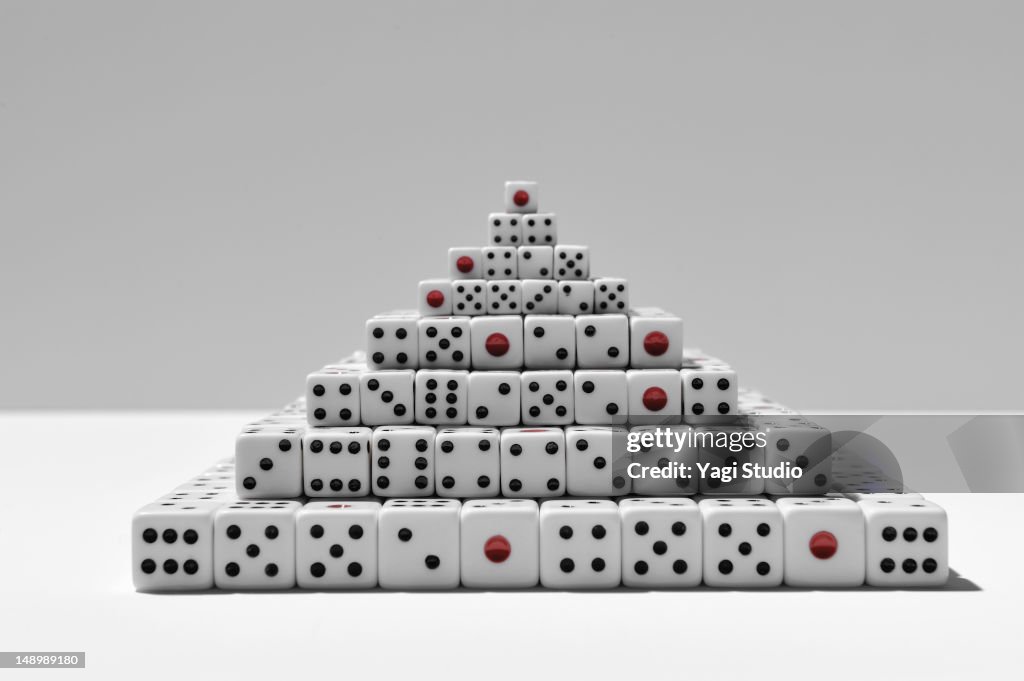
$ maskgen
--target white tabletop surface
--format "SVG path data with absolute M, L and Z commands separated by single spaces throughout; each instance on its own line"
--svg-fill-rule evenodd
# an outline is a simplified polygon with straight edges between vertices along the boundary
M 86 651 L 86 670 L 0 672 L 0 676 L 166 679 L 197 678 L 428 678 L 719 679 L 736 678 L 919 679 L 1005 678 L 1019 674 L 1024 582 L 1024 495 L 926 495 L 949 511 L 953 580 L 941 591 L 811 590 L 730 591 L 706 589 L 672 592 L 620 590 L 593 593 L 544 591 L 412 593 L 310 593 L 147 595 L 135 593 L 131 585 L 129 528 L 132 511 L 231 453 L 234 434 L 250 413 L 63 413 L 0 413 L 3 466 L 0 476 L 0 651 Z

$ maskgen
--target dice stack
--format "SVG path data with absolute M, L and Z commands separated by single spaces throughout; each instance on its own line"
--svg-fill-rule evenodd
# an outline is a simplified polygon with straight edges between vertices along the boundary
M 740 389 L 735 371 L 723 360 L 683 347 L 683 320 L 656 307 L 630 307 L 627 279 L 592 275 L 589 247 L 559 243 L 556 214 L 540 212 L 535 182 L 508 182 L 504 212 L 488 215 L 488 246 L 450 248 L 447 278 L 420 281 L 417 309 L 386 312 L 366 321 L 366 349 L 309 374 L 304 396 L 241 430 L 233 459 L 224 460 L 137 512 L 132 526 L 134 582 L 140 591 L 280 589 L 414 589 L 554 587 L 558 588 L 771 587 L 940 586 L 948 579 L 946 513 L 871 469 L 835 469 L 830 432 L 755 391 Z M 727 475 L 745 464 L 798 473 L 753 478 Z M 642 471 L 699 469 L 703 475 L 649 476 Z

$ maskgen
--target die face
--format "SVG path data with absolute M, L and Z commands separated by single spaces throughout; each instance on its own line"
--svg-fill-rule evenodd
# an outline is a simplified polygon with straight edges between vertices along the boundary
M 787 585 L 799 587 L 852 587 L 862 585 L 865 579 L 865 534 L 864 517 L 854 501 L 836 497 L 780 498 L 776 503 L 784 522 L 784 578 Z
M 708 423 L 727 423 L 735 419 L 737 412 L 737 381 L 736 372 L 728 369 L 682 369 L 681 375 L 684 421 L 696 425 Z
M 682 419 L 681 383 L 679 373 L 672 370 L 628 370 L 627 374 L 628 396 L 630 422 L 639 425 L 668 425 L 679 424 Z
M 304 490 L 306 495 L 312 497 L 362 497 L 370 493 L 370 450 L 372 433 L 371 429 L 362 427 L 346 428 L 319 428 L 308 431 L 304 434 L 302 446 Z
M 417 372 L 415 388 L 416 416 L 416 423 L 438 425 L 465 425 L 468 413 L 468 372 L 459 370 L 422 370 Z
M 326 370 L 311 373 L 307 378 L 306 398 L 307 402 L 307 418 L 309 425 L 319 427 L 359 425 L 361 419 L 359 389 L 359 376 L 362 371 Z
M 497 369 L 520 369 L 523 364 L 523 316 L 514 316 L 490 316 L 473 318 L 470 323 L 471 329 L 471 362 L 474 369 L 492 370 Z
M 438 431 L 435 446 L 436 489 L 438 496 L 455 498 L 474 497 L 493 497 L 498 495 L 500 488 L 500 434 L 496 428 L 445 428 Z
M 361 417 L 363 424 L 370 426 L 411 424 L 414 418 L 414 371 L 389 370 L 367 372 L 360 375 Z
M 579 315 L 591 314 L 593 309 L 594 297 L 594 283 L 589 281 L 574 281 L 565 280 L 557 282 L 558 302 L 558 314 Z
M 214 526 L 215 585 L 223 589 L 286 589 L 295 586 L 295 515 L 302 505 L 292 501 L 270 501 L 254 502 L 240 501 L 221 508 L 215 515 Z
M 553 276 L 553 262 L 554 254 L 552 246 L 519 246 L 518 251 L 518 258 L 517 263 L 518 277 L 522 279 L 551 280 Z
M 521 375 L 522 419 L 523 425 L 566 425 L 572 423 L 574 418 L 573 383 L 573 372 L 566 370 L 555 370 L 553 371 L 524 371 Z
M 630 338 L 628 321 L 625 315 L 609 314 L 607 315 L 580 315 L 575 318 L 577 355 L 577 363 L 580 369 L 607 369 L 624 368 L 628 366 L 630 357 Z
M 794 470 L 799 469 L 801 474 L 765 480 L 765 492 L 774 495 L 792 495 L 825 494 L 832 486 L 832 447 L 831 432 L 816 424 L 794 417 L 795 421 L 764 421 L 761 429 L 766 438 L 765 453 L 765 466 L 771 469 L 786 463 Z
M 698 586 L 702 580 L 703 555 L 702 518 L 697 505 L 693 500 L 682 498 L 623 499 L 619 504 L 622 527 L 622 580 L 627 587 L 643 587 L 684 588 Z
M 478 247 L 455 247 L 449 249 L 449 276 L 452 281 L 482 279 L 482 249 Z
M 596 278 L 595 283 L 595 304 L 594 311 L 601 314 L 607 314 L 611 313 L 620 314 L 624 313 L 628 310 L 629 296 L 627 280 L 619 278 Z
M 565 432 L 560 428 L 508 428 L 502 431 L 500 441 L 500 470 L 502 495 L 511 498 L 538 498 L 564 495 L 566 469 Z
M 670 427 L 660 440 L 655 437 L 655 426 L 641 426 L 631 429 L 631 433 L 636 437 L 640 451 L 634 455 L 641 477 L 632 477 L 633 493 L 654 496 L 695 495 L 699 488 L 698 478 L 699 448 L 693 441 L 689 434 L 692 429 L 687 426 Z M 659 471 L 656 475 L 652 472 L 655 468 Z
M 590 260 L 589 247 L 585 246 L 560 244 L 554 247 L 554 278 L 560 280 L 584 280 L 588 278 L 590 273 Z
M 452 296 L 453 312 L 458 315 L 473 316 L 487 314 L 486 293 L 486 281 L 482 279 L 468 279 L 460 281 L 453 282 L 453 292 Z
M 672 315 L 645 316 L 641 315 L 631 315 L 629 319 L 630 331 L 630 362 L 632 367 L 639 369 L 678 369 L 682 367 L 683 323 L 681 319 Z
M 625 371 L 611 370 L 577 370 L 574 374 L 574 410 L 576 423 L 583 425 L 613 425 L 626 423 L 628 415 L 628 391 Z
M 517 278 L 517 268 L 518 256 L 516 247 L 486 247 L 482 249 L 483 255 L 483 279 L 488 280 L 512 280 Z
M 371 447 L 371 473 L 374 494 L 385 497 L 402 497 L 428 496 L 434 494 L 435 428 L 423 426 L 387 426 L 374 429 Z
M 316 589 L 354 589 L 375 587 L 377 583 L 377 518 L 381 505 L 377 502 L 332 501 L 307 503 L 296 515 L 296 577 L 299 588 Z
M 384 504 L 378 518 L 378 573 L 380 586 L 387 589 L 450 589 L 458 586 L 460 579 L 460 502 L 449 499 L 393 499 Z
M 493 280 L 487 282 L 486 289 L 487 313 L 497 315 L 519 314 L 522 310 L 522 291 L 521 282 L 517 280 Z
M 523 216 L 523 244 L 530 246 L 554 246 L 557 242 L 557 219 L 555 213 L 536 213 Z
M 529 588 L 537 585 L 539 578 L 539 508 L 535 501 L 528 499 L 469 500 L 463 504 L 461 514 L 461 578 L 464 586 L 472 588 Z
M 568 494 L 576 496 L 616 496 L 630 493 L 632 485 L 626 470 L 630 461 L 626 448 L 626 430 L 622 428 L 604 427 L 578 427 L 566 428 L 566 484 Z
M 452 299 L 452 281 L 443 279 L 422 280 L 419 284 L 418 313 L 422 316 L 448 316 L 453 314 Z
M 699 482 L 700 493 L 719 496 L 749 496 L 764 493 L 765 479 L 763 475 L 744 476 L 744 467 L 755 466 L 764 467 L 764 449 L 756 443 L 757 432 L 752 428 L 733 426 L 725 427 L 702 427 L 694 430 L 700 437 L 700 464 L 707 467 L 702 473 Z
M 536 211 L 538 206 L 538 188 L 536 182 L 528 181 L 510 181 L 505 183 L 505 208 L 507 213 L 532 213 Z
M 936 504 L 920 499 L 891 496 L 883 498 L 876 497 L 856 502 L 864 515 L 866 527 L 866 582 L 873 586 L 940 586 L 948 581 L 948 525 L 945 511 Z
M 421 319 L 418 324 L 419 348 L 419 363 L 423 369 L 468 369 L 471 364 L 470 320 L 468 316 L 454 316 L 452 317 L 433 317 Z M 460 281 L 456 288 L 469 283 Z
M 468 419 L 470 424 L 476 426 L 513 426 L 520 424 L 521 402 L 521 379 L 518 372 L 485 371 L 481 372 L 474 371 L 469 374 L 468 401 Z
M 511 246 L 519 246 L 522 240 L 522 213 L 493 213 L 488 216 L 488 228 L 489 244 L 500 247 Z
M 418 343 L 417 318 L 409 317 L 395 317 L 379 318 L 375 317 L 366 321 L 366 342 L 368 365 L 374 369 L 415 369 L 419 358 Z
M 755 497 L 731 499 L 704 499 L 698 503 L 703 522 L 704 552 L 703 579 L 708 586 L 758 587 L 772 587 L 781 585 L 784 571 L 783 526 L 781 514 L 770 500 Z
M 554 315 L 527 315 L 524 319 L 524 363 L 528 369 L 571 369 L 575 367 L 576 361 L 575 336 L 575 324 L 572 318 Z
M 302 439 L 304 427 L 252 426 L 244 429 L 237 438 L 235 447 L 237 494 L 241 499 L 291 498 L 302 494 Z
M 215 511 L 222 504 L 215 502 L 186 499 L 177 501 L 165 500 L 145 506 L 136 513 L 132 522 L 132 550 L 133 582 L 137 590 L 150 592 L 204 590 L 213 587 L 213 520 Z
M 522 283 L 523 295 L 523 311 L 528 314 L 556 314 L 558 310 L 558 294 L 556 282 L 550 280 L 524 279 Z
M 547 588 L 612 588 L 619 585 L 621 578 L 621 537 L 620 520 L 617 506 L 609 501 L 587 500 L 557 500 L 543 503 L 540 512 L 540 581 Z

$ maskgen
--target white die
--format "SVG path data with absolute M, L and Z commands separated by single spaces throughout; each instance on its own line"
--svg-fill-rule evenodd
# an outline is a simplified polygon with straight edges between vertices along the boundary
M 629 364 L 629 327 L 626 315 L 610 314 L 606 315 L 582 315 L 575 317 L 577 365 L 582 369 L 605 369 L 626 368 Z
M 179 499 L 152 503 L 138 510 L 132 520 L 132 570 L 134 587 L 140 591 L 203 590 L 213 588 L 213 519 L 220 502 Z
M 523 228 L 523 244 L 528 245 L 539 245 L 554 246 L 557 242 L 557 219 L 554 213 L 524 215 Z
M 627 375 L 629 413 L 631 422 L 637 424 L 649 424 L 666 425 L 679 424 L 682 418 L 681 382 L 679 372 L 672 370 L 628 370 Z
M 478 247 L 455 247 L 449 249 L 449 276 L 451 280 L 469 280 L 482 278 L 482 249 Z
M 589 277 L 590 269 L 590 255 L 588 246 L 560 244 L 554 247 L 554 278 L 560 280 L 584 280 Z
M 474 371 L 469 374 L 468 400 L 469 398 L 468 419 L 470 425 L 479 426 L 513 426 L 520 424 L 521 402 L 521 381 L 519 372 L 489 371 Z
M 568 370 L 552 370 L 550 371 L 525 371 L 521 373 L 522 421 L 524 425 L 564 425 L 571 424 L 574 418 L 573 381 L 573 372 Z
M 627 279 L 602 277 L 594 279 L 595 289 L 595 299 L 594 312 L 602 314 L 612 313 L 621 314 L 627 312 L 629 299 Z
M 765 488 L 765 477 L 761 475 L 744 476 L 745 467 L 764 467 L 764 448 L 759 445 L 756 429 L 743 426 L 700 427 L 694 432 L 700 439 L 700 463 L 703 468 L 699 482 L 700 493 L 712 495 L 750 496 L 763 493 Z
M 502 495 L 513 498 L 562 496 L 565 492 L 566 458 L 565 453 L 565 432 L 560 428 L 507 428 L 501 432 L 500 463 Z
M 765 436 L 765 468 L 773 469 L 781 465 L 788 465 L 794 472 L 793 476 L 765 479 L 765 492 L 774 495 L 791 495 L 824 494 L 832 487 L 832 441 L 830 431 L 799 417 L 781 417 L 754 419 Z
M 519 314 L 522 310 L 522 293 L 521 282 L 517 280 L 491 280 L 486 283 L 487 314 L 500 315 Z
M 444 425 L 465 425 L 468 414 L 468 372 L 460 370 L 421 370 L 416 373 L 415 388 L 416 420 L 417 424 Z
M 522 234 L 521 213 L 493 213 L 488 216 L 488 229 L 489 243 L 494 246 L 518 246 L 521 242 Z
M 446 428 L 438 431 L 435 442 L 436 491 L 439 496 L 456 498 L 497 496 L 500 490 L 500 434 L 495 428 Z
M 539 508 L 535 501 L 527 499 L 466 500 L 461 509 L 461 579 L 464 586 L 472 588 L 526 588 L 536 586 L 539 578 Z
M 920 498 L 874 497 L 857 502 L 865 517 L 866 533 L 866 582 L 873 586 L 941 586 L 948 580 L 948 526 L 946 512 L 938 505 Z
M 307 430 L 304 436 L 302 446 L 304 490 L 306 495 L 313 497 L 357 497 L 366 496 L 370 490 L 370 444 L 372 433 L 371 428 L 359 427 L 343 428 L 319 428 Z
M 413 387 L 415 371 L 409 370 L 383 370 L 366 372 L 360 375 L 361 416 L 363 424 L 371 426 L 382 425 L 399 425 L 412 423 L 414 418 L 414 391 Z
M 576 426 L 566 428 L 566 487 L 568 495 L 579 496 L 618 496 L 628 494 L 631 490 L 631 482 L 627 472 L 629 458 L 626 449 L 626 430 L 622 428 L 591 426 Z
M 371 470 L 374 494 L 385 497 L 408 496 L 428 496 L 434 493 L 435 429 L 429 426 L 387 426 L 374 429 L 372 441 Z
M 698 504 L 703 520 L 704 555 L 703 560 L 703 578 L 706 585 L 716 587 L 773 587 L 781 585 L 784 573 L 783 522 L 779 509 L 770 500 L 755 497 L 730 499 L 703 499 Z
M 699 586 L 702 578 L 703 558 L 702 518 L 697 503 L 690 499 L 680 498 L 633 498 L 620 501 L 619 506 L 622 525 L 622 578 L 625 585 L 631 587 L 682 588 Z
M 451 317 L 429 317 L 420 319 L 418 324 L 419 348 L 419 365 L 425 369 L 468 369 L 471 364 L 471 337 L 469 316 L 453 316 Z M 460 282 L 457 286 L 464 284 Z
M 417 325 L 418 317 L 373 317 L 366 321 L 366 344 L 368 365 L 374 369 L 416 369 L 419 357 Z
M 287 589 L 295 586 L 295 515 L 302 505 L 293 501 L 238 501 L 218 509 L 214 519 L 214 547 L 215 567 L 214 580 L 217 587 L 223 589 Z
M 467 280 L 454 281 L 452 285 L 452 298 L 453 312 L 458 315 L 473 316 L 487 314 L 486 297 L 486 281 L 482 279 L 465 279 Z
M 492 316 L 476 317 L 471 320 L 471 360 L 473 368 L 489 370 L 500 369 L 520 369 L 523 364 L 523 317 L 519 315 L 512 316 Z
M 556 315 L 531 315 L 524 316 L 524 362 L 527 369 L 573 369 L 576 363 L 575 338 L 575 326 L 572 317 Z
M 516 247 L 486 247 L 482 249 L 483 255 L 483 279 L 488 280 L 509 280 L 517 278 L 517 266 L 518 256 Z
M 383 505 L 378 518 L 378 570 L 380 587 L 387 589 L 453 589 L 460 584 L 460 502 L 449 499 L 392 499 Z
M 377 518 L 382 504 L 370 501 L 326 501 L 306 503 L 296 514 L 296 571 L 297 583 L 300 588 L 317 589 L 346 589 L 371 588 L 377 585 Z
M 538 188 L 536 182 L 528 181 L 507 181 L 505 185 L 505 208 L 507 213 L 532 213 L 536 211 L 538 206 Z
M 421 316 L 446 316 L 453 314 L 452 299 L 452 281 L 444 279 L 432 279 L 419 281 L 418 311 Z
M 664 313 L 634 313 L 629 316 L 630 334 L 630 363 L 633 368 L 642 369 L 668 368 L 681 369 L 683 356 L 683 321 L 678 317 Z
M 609 425 L 626 423 L 629 411 L 628 406 L 628 389 L 625 371 L 607 370 L 577 370 L 574 374 L 574 406 L 575 422 L 582 425 Z
M 359 377 L 361 369 L 325 368 L 308 375 L 306 387 L 307 419 L 310 426 L 340 426 L 359 425 L 361 417 L 359 387 Z
M 553 248 L 549 246 L 520 246 L 518 249 L 517 276 L 522 279 L 545 279 L 549 280 L 553 278 Z
M 558 298 L 557 283 L 551 280 L 524 279 L 522 283 L 523 297 L 523 312 L 530 314 L 556 314 L 558 310 Z
M 630 431 L 631 437 L 635 439 L 635 466 L 631 466 L 635 473 L 632 477 L 633 492 L 639 495 L 650 496 L 695 495 L 699 488 L 699 447 L 691 435 L 692 428 L 685 426 L 660 427 L 656 426 L 639 426 Z
M 784 580 L 787 585 L 797 587 L 852 587 L 862 585 L 865 579 L 865 519 L 856 502 L 839 497 L 780 498 L 776 504 L 783 518 L 785 530 L 784 549 Z
M 590 281 L 574 281 L 566 280 L 557 282 L 558 304 L 558 314 L 577 315 L 582 315 L 591 313 L 593 309 L 594 297 L 594 284 Z
M 236 490 L 239 497 L 246 499 L 265 499 L 298 497 L 302 492 L 302 438 L 305 426 L 272 425 L 246 426 L 236 438 L 235 448 L 236 470 Z
M 540 583 L 547 588 L 612 588 L 619 585 L 621 578 L 621 540 L 620 519 L 617 505 L 609 500 L 551 500 L 542 504 L 539 515 L 540 529 Z
M 684 421 L 693 425 L 712 423 L 727 423 L 734 420 L 737 415 L 738 383 L 736 372 L 729 369 L 703 368 L 681 370 Z

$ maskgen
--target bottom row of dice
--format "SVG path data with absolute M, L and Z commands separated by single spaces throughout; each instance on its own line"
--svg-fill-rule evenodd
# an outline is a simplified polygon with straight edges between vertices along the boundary
M 195 502 L 157 503 L 139 510 L 133 522 L 134 581 L 138 590 L 265 589 L 291 588 L 334 589 L 381 587 L 393 589 L 495 588 L 525 588 L 541 584 L 549 588 L 686 587 L 703 584 L 722 587 L 769 587 L 783 584 L 806 587 L 899 586 L 942 585 L 948 578 L 946 511 L 916 495 L 873 495 L 856 502 L 843 497 L 768 498 L 631 498 L 618 501 L 562 499 L 538 503 L 527 499 L 452 500 L 448 499 L 394 499 L 382 504 L 371 501 L 326 501 L 303 504 L 295 501 L 236 501 L 223 505 Z

